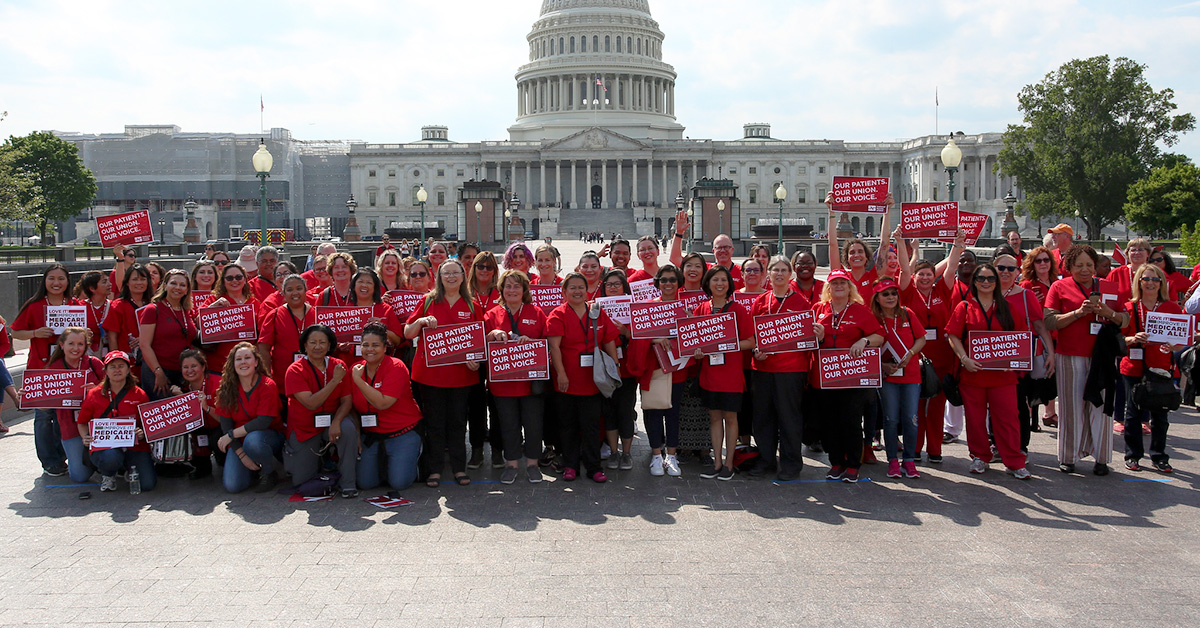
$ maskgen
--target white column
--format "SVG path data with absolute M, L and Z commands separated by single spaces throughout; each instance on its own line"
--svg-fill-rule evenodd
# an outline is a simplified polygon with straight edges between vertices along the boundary
M 631 208 L 638 200 L 638 160 L 636 157 L 631 160 L 632 181 L 631 198 Z
M 554 196 L 558 205 L 562 205 L 562 200 L 561 193 L 562 189 L 561 182 L 561 161 L 556 159 L 555 166 L 555 191 Z
M 692 167 L 691 178 L 693 185 L 695 185 L 698 179 L 697 166 L 697 161 L 692 159 L 691 163 Z
M 573 158 L 571 161 L 571 198 L 570 202 L 573 207 L 578 207 L 578 201 L 576 181 L 576 162 Z
M 653 157 L 647 159 L 647 183 L 648 191 L 646 199 L 646 203 L 652 203 L 654 198 L 653 185 Z
M 544 204 L 547 202 L 546 197 L 546 165 L 544 160 L 540 160 L 540 195 L 538 201 Z
M 523 199 L 523 204 L 527 207 L 532 207 L 532 171 L 530 162 L 524 162 L 524 171 L 526 176 L 525 187 L 525 195 Z M 514 190 L 515 188 L 515 177 L 514 179 Z
M 602 199 L 602 207 L 609 208 L 608 199 L 608 191 L 607 168 L 607 159 L 601 160 L 601 177 Z
M 584 189 L 585 191 L 585 203 L 582 207 L 591 208 L 591 196 L 590 191 L 592 184 L 592 160 L 588 159 L 586 162 L 586 167 L 585 172 L 586 172 Z
M 665 206 L 674 198 L 669 195 L 670 190 L 667 184 L 667 161 L 664 159 L 662 163 L 662 174 L 664 201 L 664 206 Z
M 618 158 L 616 161 L 616 188 L 617 198 L 616 205 L 619 209 L 623 204 L 622 171 L 622 159 Z
M 682 177 L 682 160 L 677 160 L 677 185 L 679 188 L 683 188 Z

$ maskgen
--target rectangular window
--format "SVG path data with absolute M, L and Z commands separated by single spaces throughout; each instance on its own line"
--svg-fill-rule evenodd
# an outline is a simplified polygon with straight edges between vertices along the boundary
M 728 173 L 731 175 L 737 174 L 737 168 L 735 167 L 731 167 L 729 168 L 728 169 Z
M 749 167 L 747 172 L 751 175 L 755 175 L 757 172 L 757 168 L 755 167 Z
M 388 206 L 392 207 L 396 207 L 396 192 L 388 192 Z
M 806 175 L 806 167 L 801 165 L 798 169 L 798 175 Z
M 388 172 L 388 177 L 391 178 L 395 178 L 396 176 L 396 170 L 394 169 L 389 169 Z
M 377 193 L 373 191 L 369 192 L 368 199 L 368 205 L 372 207 L 376 206 L 377 202 Z
M 376 228 L 377 222 L 373 219 L 369 221 L 369 233 L 371 234 L 375 234 L 376 232 Z
M 820 202 L 823 202 L 827 195 L 827 191 L 825 187 L 817 187 L 817 198 L 820 199 Z
M 462 169 L 457 169 L 456 172 L 456 176 L 459 177 L 463 177 L 464 175 L 464 170 Z
M 757 190 L 755 189 L 748 190 L 749 198 L 749 204 L 757 204 Z
M 826 167 L 821 165 L 818 169 L 818 173 L 821 174 L 826 174 Z
M 823 232 L 826 230 L 826 217 L 819 217 L 818 231 Z
M 437 206 L 445 206 L 445 192 L 440 190 L 437 194 Z
M 376 171 L 375 169 L 369 169 L 368 172 L 368 177 L 370 178 L 374 178 L 377 176 Z
M 938 188 L 939 187 L 935 186 L 932 189 L 932 201 L 936 202 L 939 200 L 938 197 Z
M 797 192 L 797 203 L 802 204 L 806 203 L 806 189 L 799 189 Z
M 445 175 L 445 170 L 440 168 L 436 170 L 437 174 L 436 176 L 439 177 L 444 177 Z

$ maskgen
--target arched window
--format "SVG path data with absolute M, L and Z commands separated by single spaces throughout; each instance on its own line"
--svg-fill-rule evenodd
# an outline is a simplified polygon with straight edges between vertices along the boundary
M 632 54 L 634 49 L 633 46 L 631 37 L 627 37 L 626 40 L 626 49 L 628 53 Z
M 642 54 L 642 41 L 639 37 L 639 40 L 637 40 L 637 54 Z
M 586 36 L 580 37 L 580 52 L 587 52 L 587 40 Z
M 622 51 L 622 40 L 620 37 L 616 37 L 616 52 L 621 53 Z
M 605 40 L 605 52 L 611 52 L 611 45 L 610 36 L 606 35 Z
M 575 50 L 575 37 L 572 36 L 570 39 L 570 47 L 569 52 L 574 54 Z
M 558 40 L 558 52 L 559 54 L 563 54 L 564 50 L 564 39 L 565 38 L 561 37 Z M 552 50 L 552 55 L 553 53 L 553 48 Z
M 592 40 L 592 44 L 593 52 L 597 52 L 599 51 L 598 40 L 598 36 L 594 35 Z

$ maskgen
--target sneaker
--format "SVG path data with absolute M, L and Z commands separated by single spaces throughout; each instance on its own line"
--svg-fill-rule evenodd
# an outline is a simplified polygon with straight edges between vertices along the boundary
M 51 477 L 60 477 L 68 474 L 68 467 L 62 466 L 64 467 L 55 467 L 49 468 L 44 470 L 44 474 Z
M 734 476 L 734 471 L 729 467 L 723 466 L 717 475 L 717 479 L 722 481 L 726 481 L 731 480 Z
M 596 471 L 591 475 L 591 479 L 596 483 L 605 483 L 608 479 L 606 475 L 601 471 Z
M 847 469 L 841 476 L 841 481 L 848 483 L 858 483 L 858 469 Z
M 650 474 L 653 476 L 664 476 L 664 463 L 662 455 L 654 455 L 651 460 L 650 465 Z
M 1073 474 L 1075 471 L 1075 465 L 1072 463 L 1059 463 L 1059 471 L 1068 474 Z
M 840 480 L 843 476 L 846 470 L 844 466 L 834 465 L 836 466 L 832 466 L 826 476 L 826 479 L 831 480 Z
M 1173 469 L 1167 460 L 1157 460 L 1152 463 L 1155 469 L 1161 473 L 1168 474 L 1173 473 Z
M 472 453 L 467 464 L 467 469 L 477 469 L 481 467 L 483 463 L 483 452 L 482 448 L 472 448 Z
M 116 490 L 117 486 L 115 476 L 103 476 L 100 483 L 100 492 L 111 492 Z
M 1094 475 L 1101 476 L 1105 476 L 1109 474 L 1110 470 L 1107 464 L 1101 463 L 1095 463 L 1093 470 Z
M 618 469 L 620 460 L 620 455 L 610 455 L 604 462 L 604 465 L 607 469 L 612 470 Z
M 915 461 L 909 460 L 903 462 L 901 466 L 901 470 L 903 477 L 913 479 L 918 479 L 921 477 L 916 468 Z
M 603 443 L 600 450 L 600 456 L 601 460 L 606 460 L 610 458 L 611 454 L 611 448 L 607 443 Z
M 1128 471 L 1135 472 L 1139 472 L 1142 470 L 1140 466 L 1139 461 L 1135 459 L 1125 459 L 1125 467 Z
M 983 474 L 987 469 L 988 464 L 981 459 L 977 458 L 973 459 L 968 472 L 975 474 Z
M 538 463 L 540 467 L 550 467 L 554 459 L 554 448 L 546 446 L 544 449 Z
M 1027 480 L 1031 479 L 1031 474 L 1026 468 L 1022 467 L 1023 468 L 1015 469 L 1007 468 L 1005 472 L 1017 479 L 1022 480 Z
M 681 475 L 681 472 L 678 461 L 675 455 L 668 454 L 664 460 L 664 464 L 667 474 L 673 477 L 677 477 Z
M 564 469 L 562 476 L 565 481 L 574 481 L 577 477 L 577 473 L 575 469 L 569 467 Z
M 349 489 L 342 489 L 340 492 L 340 497 L 344 499 L 351 499 L 357 497 L 360 493 L 359 489 L 351 488 Z
M 720 469 L 714 469 L 710 466 L 704 470 L 700 472 L 699 476 L 704 479 L 712 479 L 717 478 L 720 472 Z
M 260 476 L 254 488 L 254 493 L 268 493 L 274 491 L 278 483 L 278 478 L 274 472 L 268 473 L 263 472 Z
M 619 468 L 623 470 L 629 470 L 633 468 L 633 462 L 632 457 L 630 453 L 622 453 L 620 456 Z
M 892 478 L 901 478 L 901 473 L 900 462 L 896 458 L 888 461 L 887 477 Z
M 943 444 L 949 444 L 954 442 L 957 438 L 956 436 L 944 431 L 942 440 Z
M 529 483 L 540 483 L 543 479 L 543 475 L 538 465 L 534 464 L 530 464 L 526 468 Z
M 943 461 L 943 457 L 940 455 L 929 454 L 927 458 L 927 462 L 931 464 L 941 464 Z
M 508 466 L 506 465 L 500 479 L 501 484 L 513 484 L 518 476 L 519 470 L 516 466 Z
M 502 451 L 492 451 L 492 469 L 502 469 L 507 466 Z

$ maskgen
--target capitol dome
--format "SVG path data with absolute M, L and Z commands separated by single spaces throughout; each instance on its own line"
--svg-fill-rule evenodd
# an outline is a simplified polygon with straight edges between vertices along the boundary
M 630 137 L 642 139 L 681 139 L 684 128 L 675 120 L 675 70 L 661 59 L 664 34 L 650 14 L 648 0 L 543 0 L 541 12 L 527 37 L 530 61 L 517 71 L 518 109 L 516 122 L 509 130 L 512 141 L 559 139 L 596 125 Z

